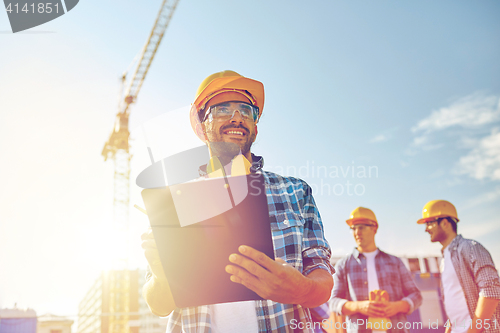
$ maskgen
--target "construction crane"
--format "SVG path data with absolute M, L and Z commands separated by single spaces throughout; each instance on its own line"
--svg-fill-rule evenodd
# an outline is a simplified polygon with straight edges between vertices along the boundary
M 131 104 L 135 103 L 139 93 L 160 43 L 173 15 L 179 0 L 163 0 L 152 30 L 140 54 L 137 66 L 130 82 L 126 85 L 128 69 L 122 76 L 122 94 L 113 129 L 101 153 L 105 161 L 110 158 L 114 161 L 114 198 L 113 202 L 114 218 L 114 226 L 125 247 L 116 259 L 114 265 L 120 265 L 122 270 L 117 276 L 109 291 L 115 296 L 109 300 L 111 309 L 126 311 L 123 315 L 109 317 L 107 331 L 111 333 L 128 333 L 137 332 L 138 327 L 131 327 L 130 323 L 137 319 L 129 313 L 129 297 L 131 289 L 128 267 L 128 237 L 129 223 L 130 169 L 131 157 L 129 139 L 130 135 L 129 128 L 129 123 Z
M 129 129 L 130 107 L 136 100 L 161 41 L 179 1 L 180 0 L 163 0 L 155 22 L 148 39 L 140 55 L 136 69 L 125 91 L 125 93 L 121 98 L 113 129 L 101 153 L 105 161 L 110 157 L 114 163 L 114 224 L 128 231 L 129 215 L 129 188 L 130 166 L 131 159 L 129 139 L 130 134 Z M 122 77 L 122 83 L 125 87 L 127 72 Z

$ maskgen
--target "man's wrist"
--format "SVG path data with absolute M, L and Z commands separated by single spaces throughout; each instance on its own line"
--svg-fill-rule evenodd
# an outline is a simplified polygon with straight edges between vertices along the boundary
M 405 314 L 407 314 L 410 310 L 410 305 L 407 301 L 403 300 L 401 300 L 396 303 L 398 303 L 398 307 L 397 307 L 399 312 Z
M 299 304 L 306 307 L 307 304 L 309 299 L 310 295 L 314 293 L 315 285 L 315 281 L 312 279 L 305 276 L 304 283 L 301 284 L 301 291 L 300 289 L 298 304 Z
M 351 315 L 357 313 L 359 313 L 359 302 L 355 301 L 348 301 L 344 302 L 341 309 L 341 313 L 344 315 Z

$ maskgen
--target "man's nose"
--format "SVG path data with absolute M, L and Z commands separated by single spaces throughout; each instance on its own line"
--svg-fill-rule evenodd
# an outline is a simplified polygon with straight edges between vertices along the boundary
M 231 118 L 231 122 L 237 122 L 242 123 L 243 121 L 243 119 L 241 115 L 239 110 L 235 110 L 234 109 L 233 114 Z

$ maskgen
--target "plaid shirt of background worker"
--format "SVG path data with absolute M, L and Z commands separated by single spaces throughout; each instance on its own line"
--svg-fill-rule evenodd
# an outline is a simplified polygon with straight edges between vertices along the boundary
M 475 311 L 477 306 L 479 297 L 482 296 L 488 298 L 500 299 L 500 283 L 499 276 L 491 257 L 488 251 L 479 243 L 470 239 L 464 239 L 461 235 L 457 235 L 449 245 L 449 249 L 453 265 L 463 290 L 471 319 L 474 318 Z M 498 306 L 489 322 L 491 327 L 482 331 L 487 333 L 500 332 L 500 306 Z M 447 283 L 443 280 L 442 283 Z
M 283 259 L 305 275 L 307 275 L 316 269 L 323 269 L 333 275 L 334 270 L 329 261 L 331 254 L 330 247 L 324 236 L 323 226 L 313 198 L 311 188 L 302 180 L 291 177 L 283 177 L 271 172 L 262 171 L 263 157 L 252 155 L 253 163 L 250 171 L 254 173 L 261 173 L 264 177 L 271 226 L 275 257 Z M 312 322 L 309 309 L 296 304 L 283 304 L 267 300 L 255 301 L 259 332 L 312 332 L 312 330 L 302 329 L 307 322 Z M 211 332 L 210 305 L 182 308 L 177 308 L 170 314 L 166 332 L 207 333 Z
M 340 315 L 344 304 L 348 301 L 362 301 L 369 300 L 367 269 L 366 260 L 365 256 L 356 249 L 352 253 L 338 261 L 335 267 L 334 284 L 330 301 L 330 309 Z M 375 262 L 378 280 L 380 289 L 388 291 L 389 297 L 389 301 L 394 301 L 405 300 L 410 306 L 410 313 L 421 305 L 422 301 L 422 296 L 408 270 L 404 265 L 400 258 L 388 254 L 380 250 L 375 258 Z M 347 317 L 352 324 L 347 325 L 347 332 L 371 332 L 371 329 L 366 329 L 367 316 L 360 314 L 355 314 Z M 390 332 L 394 333 L 399 332 L 410 332 L 403 327 L 407 321 L 404 313 L 399 313 L 391 318 L 392 328 Z M 356 325 L 358 319 L 363 321 L 363 325 Z M 404 329 L 398 329 L 398 322 L 400 327 Z

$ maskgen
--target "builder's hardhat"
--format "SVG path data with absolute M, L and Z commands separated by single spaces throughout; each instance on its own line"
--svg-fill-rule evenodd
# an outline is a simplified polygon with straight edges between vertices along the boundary
M 190 111 L 190 120 L 192 128 L 200 139 L 206 142 L 206 138 L 201 128 L 201 121 L 199 118 L 201 112 L 213 105 L 230 101 L 247 103 L 257 107 L 259 112 L 258 117 L 262 115 L 264 103 L 264 88 L 261 82 L 244 77 L 234 71 L 227 70 L 215 73 L 207 77 L 200 85 L 197 91 L 195 99 Z
M 429 221 L 435 220 L 436 218 L 447 217 L 451 217 L 457 222 L 459 221 L 456 209 L 453 204 L 447 201 L 443 200 L 432 200 L 427 203 L 424 207 L 422 211 L 422 218 L 417 221 L 418 224 L 423 224 Z
M 357 207 L 351 212 L 350 217 L 346 222 L 350 226 L 357 224 L 367 224 L 367 223 L 371 225 L 378 226 L 378 223 L 375 215 L 372 210 L 362 207 Z

